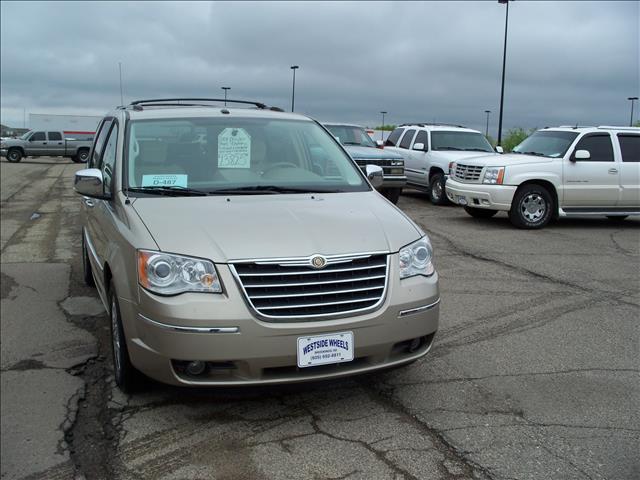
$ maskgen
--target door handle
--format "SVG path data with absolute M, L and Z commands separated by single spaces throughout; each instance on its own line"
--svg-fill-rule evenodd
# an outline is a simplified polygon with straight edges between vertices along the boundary
M 608 171 L 609 174 L 614 174 L 618 173 L 618 170 L 615 168 L 610 168 Z
M 90 208 L 94 207 L 95 205 L 94 200 L 89 197 L 83 197 L 85 205 Z
M 44 142 L 41 144 L 46 145 L 47 145 L 47 142 Z

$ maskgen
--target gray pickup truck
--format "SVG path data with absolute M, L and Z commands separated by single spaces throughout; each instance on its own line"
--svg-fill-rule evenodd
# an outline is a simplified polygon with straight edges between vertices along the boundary
M 7 158 L 8 161 L 14 163 L 19 162 L 23 157 L 56 156 L 71 158 L 74 162 L 83 163 L 87 161 L 93 139 L 88 137 L 80 139 L 72 138 L 68 138 L 63 131 L 30 131 L 18 138 L 3 140 L 0 145 L 0 155 Z

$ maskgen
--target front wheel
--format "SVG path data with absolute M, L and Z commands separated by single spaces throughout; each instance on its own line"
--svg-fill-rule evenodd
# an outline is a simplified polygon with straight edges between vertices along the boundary
M 12 163 L 16 163 L 20 161 L 23 157 L 21 150 L 17 149 L 10 149 L 7 155 L 7 160 Z
M 497 210 L 486 209 L 470 207 L 465 205 L 464 209 L 469 215 L 475 218 L 489 218 L 494 216 L 497 212 Z
M 391 202 L 396 205 L 398 201 L 402 191 L 402 188 L 389 188 L 387 189 L 383 189 L 379 192 Z
M 72 157 L 72 160 L 76 163 L 86 163 L 88 159 L 89 155 L 89 151 L 85 149 L 84 149 L 77 152 L 76 156 Z
M 111 326 L 112 350 L 114 371 L 114 375 L 117 386 L 125 393 L 129 393 L 133 391 L 140 380 L 140 374 L 131 363 L 122 322 L 117 296 L 114 285 L 112 280 L 109 287 L 110 322 Z
M 431 176 L 429 183 L 430 188 L 429 192 L 431 201 L 434 205 L 446 205 L 448 202 L 445 192 L 446 179 L 443 173 L 436 173 Z
M 513 225 L 519 228 L 528 229 L 536 229 L 541 228 L 547 225 L 553 216 L 554 212 L 554 201 L 549 191 L 543 186 L 535 184 L 529 184 L 521 187 L 517 190 L 512 202 L 511 208 L 509 212 L 509 218 Z

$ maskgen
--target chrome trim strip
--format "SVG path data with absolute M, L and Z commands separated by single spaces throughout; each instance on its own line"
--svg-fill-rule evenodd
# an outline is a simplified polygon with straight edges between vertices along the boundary
M 252 296 L 252 299 L 262 299 L 281 298 L 300 297 L 311 296 L 326 295 L 328 292 L 312 292 L 310 293 L 306 292 L 302 293 L 279 295 L 256 295 Z M 366 287 L 353 289 L 337 290 L 329 292 L 332 294 L 336 294 L 357 292 L 373 290 L 379 290 L 385 288 L 382 286 L 377 287 Z
M 321 303 L 303 304 L 281 305 L 277 306 L 273 306 L 257 307 L 261 310 L 279 310 L 291 308 L 301 308 L 322 306 L 329 305 L 337 305 L 353 303 L 360 303 L 378 300 L 378 296 L 372 298 L 352 299 L 341 301 L 325 302 Z
M 318 314 L 290 316 L 275 316 L 263 314 L 254 306 L 242 281 L 233 264 L 229 263 L 228 266 L 239 288 L 242 292 L 245 303 L 249 309 L 257 318 L 274 323 L 282 323 L 293 320 L 306 321 L 316 319 L 333 319 L 349 317 L 374 311 L 380 308 L 386 299 L 388 289 L 390 272 L 390 263 L 392 255 L 390 252 L 371 252 L 366 255 L 386 255 L 386 265 L 384 289 L 377 303 L 371 306 L 360 309 L 330 314 Z M 338 256 L 330 256 L 324 258 L 332 258 Z M 243 262 L 251 262 L 251 260 L 246 260 Z M 354 281 L 352 279 L 347 281 Z M 381 278 L 382 276 L 376 277 Z
M 431 309 L 440 303 L 440 299 L 439 297 L 436 301 L 428 305 L 423 306 L 405 310 L 399 312 L 398 316 L 399 318 L 419 313 L 426 311 Z
M 138 314 L 139 318 L 147 322 L 164 329 L 184 333 L 211 333 L 232 334 L 239 333 L 239 327 L 189 327 L 166 324 L 152 320 L 142 314 Z
M 293 275 L 299 275 L 340 272 L 362 270 L 371 269 L 382 268 L 386 267 L 386 264 L 382 263 L 377 265 L 350 268 L 334 269 L 330 269 L 322 268 L 313 270 L 309 270 L 293 272 L 285 272 L 263 273 L 245 273 L 239 274 L 243 277 L 260 276 L 270 276 Z M 293 266 L 291 265 L 282 265 L 285 266 Z
M 327 265 L 331 263 L 339 263 L 340 260 L 345 261 L 366 258 L 375 255 L 389 254 L 391 252 L 385 251 L 376 251 L 370 252 L 348 254 L 330 255 L 314 254 L 309 256 L 301 257 L 264 258 L 256 259 L 228 259 L 227 264 L 248 263 L 273 264 L 291 264 L 296 262 L 300 262 L 300 265 L 308 265 L 311 259 L 316 256 L 323 256 L 327 261 Z
M 358 278 L 345 279 L 337 280 L 317 281 L 313 282 L 293 283 L 279 284 L 273 284 L 245 285 L 245 288 L 273 288 L 289 286 L 303 286 L 318 285 L 339 283 L 354 282 L 373 280 L 383 278 L 387 275 L 375 275 L 371 276 Z M 243 275 L 237 274 L 241 277 Z
M 88 235 L 86 228 L 83 228 L 83 231 L 85 239 L 85 243 L 88 247 L 89 251 L 92 256 L 95 263 L 102 272 L 104 268 L 100 262 L 94 247 Z
M 568 210 L 560 208 L 559 211 L 560 216 L 624 216 L 622 215 L 633 216 L 640 215 L 640 211 L 636 210 L 624 210 L 602 211 L 574 211 L 570 209 Z

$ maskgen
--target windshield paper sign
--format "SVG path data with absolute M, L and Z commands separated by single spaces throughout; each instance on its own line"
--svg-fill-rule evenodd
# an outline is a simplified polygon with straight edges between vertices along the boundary
M 142 186 L 145 187 L 151 186 L 152 187 L 156 186 L 163 187 L 182 187 L 186 188 L 187 186 L 188 175 L 182 174 L 159 174 L 155 175 L 143 175 L 142 180 Z
M 298 352 L 297 359 L 298 367 L 302 368 L 311 366 L 352 361 L 354 349 L 353 344 L 353 332 L 343 332 L 316 336 L 302 337 L 298 337 Z
M 241 168 L 246 169 L 250 168 L 251 141 L 251 137 L 244 129 L 238 128 L 226 128 L 218 135 L 218 168 Z

